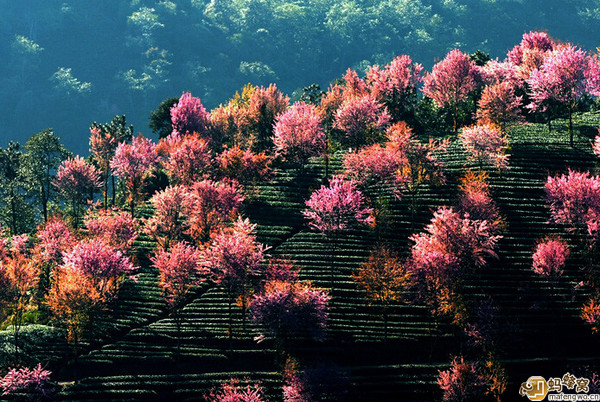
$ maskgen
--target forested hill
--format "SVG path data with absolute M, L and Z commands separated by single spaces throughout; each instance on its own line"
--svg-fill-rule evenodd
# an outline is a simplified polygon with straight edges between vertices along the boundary
M 596 28 L 600 17 L 600 1 L 514 0 L 431 0 L 296 0 L 193 0 L 189 1 L 109 0 L 89 2 L 57 0 L 37 1 L 0 1 L 0 53 L 3 61 L 0 65 L 0 147 L 15 139 L 22 143 L 34 133 L 51 126 L 74 153 L 87 153 L 88 126 L 93 121 L 108 121 L 116 114 L 126 114 L 136 130 L 148 133 L 148 113 L 167 97 L 179 96 L 185 89 L 197 94 L 209 109 L 223 102 L 248 82 L 258 85 L 276 82 L 283 91 L 291 95 L 312 81 L 324 88 L 349 66 L 361 72 L 367 65 L 388 63 L 395 55 L 408 54 L 429 69 L 436 58 L 456 46 L 469 53 L 478 49 L 500 58 L 526 32 L 533 29 L 549 30 L 556 37 L 592 50 L 597 44 Z

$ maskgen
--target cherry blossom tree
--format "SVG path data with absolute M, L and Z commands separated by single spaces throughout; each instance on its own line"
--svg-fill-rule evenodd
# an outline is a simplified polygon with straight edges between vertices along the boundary
M 536 247 L 533 256 L 533 264 L 532 269 L 536 274 L 552 278 L 556 278 L 562 275 L 566 260 L 570 252 L 568 247 L 565 241 L 559 238 L 554 239 L 548 238 L 538 243 Z
M 527 82 L 530 86 L 532 102 L 530 107 L 535 110 L 539 108 L 546 110 L 548 102 L 554 101 L 566 106 L 569 112 L 569 131 L 570 145 L 573 146 L 573 131 L 572 114 L 579 99 L 585 94 L 600 95 L 600 65 L 598 59 L 589 55 L 581 49 L 571 45 L 561 46 L 546 54 L 540 67 L 532 72 Z
M 92 126 L 90 129 L 90 152 L 94 161 L 99 169 L 102 173 L 102 178 L 103 188 L 102 186 L 104 207 L 106 208 L 108 203 L 108 182 L 111 175 L 111 170 L 110 163 L 114 155 L 114 153 L 118 144 L 116 138 L 109 132 L 103 132 L 99 126 Z
M 365 201 L 361 192 L 356 189 L 354 181 L 346 181 L 340 176 L 331 179 L 329 187 L 322 186 L 311 194 L 310 198 L 305 203 L 308 208 L 302 212 L 304 216 L 309 222 L 309 226 L 321 232 L 330 242 L 332 246 L 330 270 L 331 278 L 330 285 L 333 293 L 334 283 L 334 270 L 333 259 L 335 255 L 339 233 L 353 227 L 365 224 L 369 225 L 374 223 L 371 214 L 373 210 L 365 206 Z
M 159 161 L 159 157 L 156 151 L 156 147 L 154 143 L 140 134 L 136 137 L 132 138 L 131 144 L 124 143 L 120 143 L 115 151 L 115 155 L 110 163 L 115 175 L 125 182 L 128 193 L 128 200 L 132 215 L 134 215 L 136 205 L 142 198 L 141 192 L 144 180 L 148 176 L 152 174 Z
M 397 255 L 393 253 L 388 249 L 384 247 L 379 247 L 372 251 L 367 261 L 363 263 L 353 277 L 360 289 L 364 290 L 366 299 L 368 300 L 369 304 L 374 303 L 380 305 L 382 311 L 382 315 L 384 326 L 384 342 L 387 342 L 388 307 L 394 302 L 402 301 L 402 293 L 408 283 L 408 276 L 406 268 Z
M 110 246 L 125 253 L 130 252 L 137 237 L 139 224 L 128 212 L 122 211 L 110 211 L 102 209 L 101 210 L 92 212 L 88 210 L 88 214 L 84 220 L 84 224 L 91 236 L 101 240 Z
M 302 102 L 298 102 L 277 117 L 275 122 L 273 142 L 277 152 L 285 157 L 285 159 L 300 164 L 303 168 L 309 157 L 320 155 L 323 152 L 325 144 L 324 139 L 324 131 L 319 114 L 315 106 Z
M 457 49 L 454 49 L 442 60 L 433 66 L 431 73 L 427 74 L 424 79 L 423 93 L 434 101 L 437 107 L 447 107 L 451 112 L 453 120 L 453 128 L 456 133 L 458 129 L 458 114 L 461 103 L 465 101 L 470 93 L 475 90 L 480 79 L 480 74 L 479 69 L 469 56 Z
M 33 253 L 36 256 L 43 262 L 56 263 L 60 262 L 64 253 L 70 251 L 77 241 L 74 231 L 64 220 L 59 217 L 52 217 L 44 224 L 39 227 L 37 233 L 37 238 L 38 242 L 35 247 Z
M 55 178 L 53 184 L 65 198 L 71 201 L 75 223 L 81 215 L 81 210 L 86 201 L 92 198 L 94 192 L 102 186 L 100 175 L 96 168 L 86 162 L 83 158 L 77 156 L 74 158 L 69 158 L 62 163 L 59 167 Z
M 343 142 L 353 148 L 357 148 L 365 144 L 376 142 L 380 137 L 383 130 L 387 127 L 390 120 L 390 116 L 385 106 L 378 102 L 371 95 L 367 95 L 360 97 L 356 97 L 346 98 L 339 108 L 336 113 L 334 127 L 343 132 Z
M 392 122 L 400 121 L 407 116 L 410 107 L 414 107 L 416 99 L 417 87 L 422 81 L 423 65 L 413 62 L 409 55 L 402 55 L 394 58 L 391 63 L 387 65 L 382 69 L 377 66 L 371 66 L 366 73 L 366 83 L 370 93 L 380 102 L 384 103 L 390 113 Z
M 482 79 L 488 86 L 492 86 L 504 83 L 508 84 L 512 89 L 523 89 L 525 85 L 525 81 L 519 76 L 518 67 L 515 63 L 507 60 L 501 62 L 497 60 L 489 60 L 480 70 Z
M 38 400 L 38 398 L 48 398 L 54 390 L 50 382 L 51 371 L 42 369 L 40 362 L 36 367 L 32 368 L 24 367 L 18 367 L 9 368 L 7 373 L 0 380 L 0 387 L 4 396 L 17 394 L 27 394 L 27 400 Z M 20 395 L 17 398 L 24 396 Z
M 263 388 L 258 384 L 250 385 L 246 379 L 246 387 L 240 385 L 240 381 L 236 379 L 231 379 L 230 381 L 221 384 L 220 388 L 211 390 L 209 394 L 205 396 L 205 400 L 212 402 L 266 402 L 267 400 L 264 394 Z
M 505 154 L 508 147 L 508 139 L 497 127 L 490 124 L 480 124 L 469 127 L 464 127 L 459 137 L 463 146 L 468 153 L 468 159 L 477 161 L 481 170 L 485 162 L 489 163 L 501 170 L 508 168 L 507 160 L 509 155 Z
M 398 188 L 401 184 L 397 182 L 403 178 L 397 173 L 407 161 L 401 150 L 379 144 L 374 144 L 354 152 L 344 154 L 343 162 L 346 175 L 360 185 L 366 187 L 383 183 L 390 184 Z
M 518 67 L 517 68 L 518 75 L 522 80 L 527 80 L 532 72 L 540 67 L 546 54 L 554 50 L 557 46 L 556 42 L 546 32 L 532 31 L 523 35 L 521 42 L 508 52 L 507 57 L 507 61 Z
M 470 169 L 461 180 L 459 188 L 459 196 L 458 209 L 465 217 L 468 213 L 469 219 L 480 220 L 486 220 L 492 229 L 499 230 L 501 223 L 500 213 L 498 208 L 491 196 L 489 186 L 487 182 L 488 175 L 483 170 L 476 174 Z
M 486 400 L 486 395 L 488 391 L 486 379 L 482 373 L 481 367 L 476 363 L 465 362 L 464 358 L 461 356 L 459 361 L 456 357 L 453 360 L 450 369 L 446 371 L 439 371 L 439 377 L 437 382 L 443 392 L 443 401 L 453 402 L 466 401 L 481 401 Z
M 365 81 L 360 78 L 355 70 L 348 68 L 343 77 L 345 85 L 343 88 L 343 95 L 346 99 L 356 97 L 360 97 L 364 96 L 368 94 L 368 90 Z
M 277 342 L 277 348 L 280 352 L 291 339 L 303 339 L 323 340 L 325 335 L 329 297 L 326 290 L 314 288 L 310 282 L 273 280 L 266 283 L 262 291 L 258 294 L 254 295 L 250 304 L 250 312 L 253 322 L 258 328 L 261 335 L 257 337 L 259 341 L 266 337 L 275 338 Z
M 163 166 L 167 174 L 170 178 L 172 184 L 190 185 L 195 182 L 208 177 L 212 170 L 212 154 L 208 142 L 196 134 L 189 134 L 182 137 L 170 151 L 167 159 L 163 162 Z
M 154 208 L 154 215 L 144 221 L 144 232 L 155 238 L 161 248 L 168 249 L 171 242 L 185 240 L 190 230 L 190 224 L 189 217 L 195 205 L 195 200 L 189 189 L 183 186 L 170 186 L 165 189 L 158 192 L 153 195 L 150 201 Z
M 496 257 L 495 248 L 496 244 L 501 237 L 496 234 L 494 227 L 484 220 L 472 220 L 467 216 L 463 217 L 451 208 L 444 207 L 435 212 L 430 224 L 426 226 L 424 232 L 411 236 L 412 246 L 407 268 L 411 281 L 417 288 L 420 298 L 433 308 L 434 313 L 441 315 L 452 315 L 455 322 L 460 323 L 464 321 L 466 313 L 462 304 L 461 288 L 464 278 L 470 275 L 478 268 L 485 266 L 487 257 Z
M 513 85 L 509 82 L 501 82 L 490 86 L 486 86 L 483 90 L 481 97 L 478 103 L 478 108 L 476 115 L 481 123 L 497 125 L 504 131 L 507 125 L 522 121 L 523 117 L 521 113 L 521 107 L 522 97 L 516 96 Z
M 179 357 L 180 349 L 181 316 L 178 312 L 183 306 L 193 288 L 198 285 L 203 278 L 195 273 L 198 271 L 198 264 L 201 256 L 200 252 L 197 248 L 182 242 L 176 242 L 168 251 L 160 247 L 151 259 L 153 266 L 158 269 L 159 275 L 159 287 L 163 290 L 163 295 L 174 318 L 177 329 L 177 354 Z
M 208 241 L 212 234 L 227 223 L 233 220 L 236 216 L 244 200 L 239 187 L 236 182 L 214 182 L 210 180 L 203 180 L 205 181 L 195 183 L 190 189 L 193 204 L 193 208 L 189 214 L 189 234 L 198 241 L 203 242 Z
M 600 224 L 600 176 L 590 176 L 589 172 L 577 172 L 569 169 L 568 174 L 554 177 L 549 176 L 545 185 L 546 198 L 550 205 L 551 219 L 558 224 L 565 225 L 568 231 L 576 232 L 580 236 L 585 234 L 591 247 L 595 243 L 599 234 Z
M 251 224 L 248 219 L 243 220 L 240 216 L 232 228 L 222 228 L 213 238 L 209 245 L 203 249 L 200 265 L 200 269 L 208 271 L 213 281 L 225 289 L 228 297 L 228 310 L 229 320 L 228 327 L 230 343 L 232 338 L 232 302 L 235 297 L 239 297 L 243 316 L 243 322 L 245 331 L 245 318 L 247 310 L 249 294 L 253 278 L 257 276 L 261 270 L 265 247 L 257 241 L 254 232 L 256 225 Z
M 207 134 L 209 131 L 209 126 L 210 122 L 208 113 L 202 104 L 200 98 L 195 97 L 194 98 L 190 92 L 184 92 L 176 104 L 171 107 L 170 111 L 173 131 L 175 131 L 181 134 L 188 134 L 197 133 L 203 138 L 207 138 Z
M 252 135 L 252 150 L 256 152 L 267 151 L 272 147 L 273 129 L 275 120 L 278 115 L 286 110 L 289 104 L 289 97 L 285 96 L 273 83 L 267 87 L 257 87 L 251 94 L 248 100 L 246 113 Z

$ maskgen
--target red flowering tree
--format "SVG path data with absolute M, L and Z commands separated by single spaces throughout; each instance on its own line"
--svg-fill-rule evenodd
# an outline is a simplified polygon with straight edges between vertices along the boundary
M 200 242 L 205 242 L 209 240 L 211 234 L 235 218 L 242 204 L 244 198 L 239 187 L 236 182 L 214 182 L 210 180 L 203 180 L 205 181 L 195 183 L 189 190 L 192 198 L 192 209 L 189 213 L 189 233 L 191 237 Z
M 202 138 L 206 138 L 209 131 L 209 115 L 208 113 L 202 104 L 200 98 L 194 97 L 188 92 L 184 92 L 176 104 L 173 105 L 170 110 L 171 119 L 173 130 L 181 134 L 187 134 L 198 133 Z
M 101 210 L 92 212 L 90 210 L 84 220 L 84 224 L 87 229 L 89 234 L 93 237 L 101 240 L 110 246 L 125 253 L 130 252 L 138 235 L 138 222 L 128 212 L 122 211 L 110 211 L 102 209 Z
M 536 274 L 555 279 L 562 275 L 566 260 L 569 254 L 569 250 L 568 246 L 564 240 L 559 238 L 557 239 L 546 239 L 539 243 L 537 245 L 533 254 L 533 262 L 532 269 Z
M 516 96 L 513 85 L 509 82 L 501 82 L 484 88 L 480 99 L 478 103 L 478 109 L 476 115 L 480 123 L 497 125 L 504 131 L 507 125 L 522 121 L 523 117 L 521 113 L 521 107 L 522 97 Z
M 501 224 L 501 220 L 499 210 L 491 196 L 489 186 L 487 182 L 488 175 L 483 170 L 476 174 L 470 169 L 461 180 L 459 188 L 459 195 L 458 210 L 466 217 L 468 213 L 469 219 L 480 220 L 485 220 L 493 229 L 497 230 Z
M 323 151 L 325 146 L 324 137 L 324 130 L 321 123 L 321 119 L 315 106 L 302 102 L 298 102 L 291 106 L 289 109 L 278 116 L 275 123 L 273 140 L 277 153 L 283 155 L 285 159 L 299 164 L 303 167 L 310 157 L 320 155 Z
M 326 290 L 314 288 L 310 282 L 305 282 L 278 280 L 271 280 L 266 283 L 262 291 L 258 294 L 254 295 L 250 304 L 250 313 L 254 324 L 258 327 L 260 335 L 257 339 L 261 340 L 266 337 L 276 339 L 278 351 L 282 351 L 291 339 L 309 339 L 320 340 L 324 339 L 328 312 L 328 305 L 329 297 Z
M 533 103 L 529 106 L 535 110 L 539 108 L 545 110 L 549 102 L 556 102 L 565 106 L 569 112 L 569 131 L 570 145 L 573 146 L 573 132 L 572 113 L 581 97 L 585 94 L 600 95 L 600 65 L 597 58 L 590 56 L 582 50 L 570 45 L 559 47 L 545 55 L 543 62 L 539 69 L 534 70 L 527 81 L 531 89 L 531 96 Z
M 384 326 L 384 342 L 387 342 L 387 317 L 388 308 L 392 303 L 402 300 L 402 293 L 408 283 L 408 276 L 406 268 L 397 255 L 393 253 L 385 247 L 377 247 L 370 255 L 367 261 L 363 263 L 353 277 L 360 289 L 364 290 L 366 298 L 370 304 L 375 303 L 381 307 Z
M 459 136 L 461 142 L 463 146 L 468 153 L 468 158 L 478 162 L 481 171 L 484 163 L 489 163 L 500 170 L 508 168 L 507 160 L 509 155 L 505 154 L 508 147 L 508 139 L 497 127 L 490 124 L 479 124 L 473 126 L 464 128 Z
M 82 208 L 85 204 L 87 200 L 93 198 L 93 193 L 102 186 L 100 175 L 96 168 L 86 162 L 83 158 L 77 156 L 74 158 L 69 158 L 60 165 L 53 183 L 65 199 L 71 202 L 73 214 L 76 223 L 80 216 Z
M 132 216 L 134 215 L 136 205 L 142 198 L 142 187 L 144 183 L 144 179 L 152 173 L 159 161 L 159 157 L 157 153 L 155 144 L 150 140 L 140 134 L 136 137 L 132 138 L 131 144 L 124 143 L 120 143 L 111 162 L 111 167 L 117 177 L 124 181 L 128 192 L 128 200 Z
M 232 338 L 232 300 L 237 297 L 242 310 L 244 328 L 249 296 L 253 280 L 261 270 L 265 247 L 257 241 L 254 232 L 255 227 L 248 220 L 238 219 L 232 228 L 222 228 L 213 238 L 209 245 L 203 251 L 200 268 L 209 272 L 214 282 L 223 287 L 227 291 L 229 320 L 228 327 L 230 343 Z
M 263 152 L 255 153 L 248 149 L 244 150 L 236 146 L 230 148 L 224 149 L 222 153 L 218 155 L 216 160 L 219 174 L 226 178 L 236 181 L 244 186 L 255 185 L 260 181 L 267 180 L 271 177 L 272 170 L 270 166 L 271 162 L 270 158 Z
M 169 151 L 168 157 L 163 162 L 163 167 L 170 178 L 172 184 L 190 185 L 195 182 L 206 178 L 212 171 L 212 154 L 207 140 L 201 138 L 196 134 L 189 134 L 181 137 L 172 147 Z
M 488 86 L 492 86 L 503 83 L 507 84 L 514 89 L 523 89 L 525 82 L 519 75 L 518 66 L 514 63 L 508 60 L 501 62 L 497 60 L 489 60 L 480 70 L 483 80 Z
M 179 357 L 180 347 L 181 316 L 178 311 L 183 307 L 192 289 L 200 283 L 202 277 L 196 274 L 201 255 L 199 250 L 195 247 L 186 244 L 182 242 L 176 242 L 168 251 L 160 247 L 151 259 L 153 266 L 158 269 L 159 275 L 159 287 L 163 290 L 163 295 L 174 318 L 177 330 L 177 354 Z
M 76 242 L 76 237 L 72 228 L 65 221 L 58 217 L 52 217 L 44 224 L 39 227 L 37 233 L 37 238 L 38 242 L 35 247 L 33 253 L 41 262 L 48 263 L 57 263 L 61 260 L 64 253 L 70 251 Z
M 150 201 L 154 208 L 154 214 L 144 222 L 144 231 L 155 239 L 161 248 L 168 249 L 171 242 L 184 240 L 189 232 L 190 226 L 189 217 L 195 205 L 195 200 L 192 194 L 187 187 L 181 186 L 170 186 L 165 189 L 158 192 L 153 195 Z
M 397 173 L 407 161 L 400 149 L 383 146 L 380 144 L 374 144 L 357 151 L 345 154 L 343 161 L 345 173 L 348 177 L 356 181 L 356 183 L 364 187 L 372 185 L 378 185 L 382 183 L 390 184 L 399 188 L 402 177 Z
M 487 380 L 482 373 L 482 369 L 479 364 L 475 363 L 465 362 L 461 355 L 460 361 L 456 358 L 453 359 L 450 369 L 446 371 L 439 371 L 439 377 L 437 382 L 443 392 L 443 401 L 451 402 L 468 401 L 482 401 L 487 400 L 488 387 Z
M 335 117 L 335 122 L 334 127 L 340 130 L 343 134 L 342 142 L 354 148 L 358 148 L 365 144 L 376 142 L 380 137 L 383 130 L 387 127 L 390 120 L 390 116 L 386 107 L 369 95 L 364 95 L 366 96 L 346 98 L 337 111 Z
M 331 278 L 330 286 L 333 293 L 334 285 L 334 269 L 333 260 L 335 256 L 338 236 L 340 232 L 362 224 L 373 224 L 372 214 L 373 210 L 365 206 L 365 201 L 361 192 L 356 189 L 354 181 L 346 181 L 341 177 L 334 177 L 331 181 L 329 187 L 322 186 L 311 194 L 310 198 L 305 203 L 308 208 L 302 212 L 304 216 L 309 222 L 309 226 L 321 232 L 330 241 L 332 246 L 330 270 Z
M 453 128 L 456 133 L 458 129 L 458 116 L 461 103 L 465 101 L 470 93 L 475 90 L 480 79 L 480 73 L 479 69 L 469 56 L 457 49 L 454 49 L 442 60 L 433 66 L 431 73 L 426 75 L 424 81 L 423 93 L 434 101 L 437 107 L 446 107 L 451 113 L 453 121 Z
M 517 68 L 518 75 L 522 80 L 527 80 L 532 72 L 537 69 L 542 65 L 545 55 L 555 49 L 557 44 L 546 32 L 532 31 L 523 35 L 521 42 L 508 52 L 507 57 L 507 61 L 518 67 Z

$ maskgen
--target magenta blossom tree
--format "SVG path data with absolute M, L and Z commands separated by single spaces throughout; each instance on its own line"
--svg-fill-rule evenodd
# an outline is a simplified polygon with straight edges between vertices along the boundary
M 600 64 L 596 57 L 589 56 L 586 52 L 571 45 L 559 47 L 545 55 L 541 67 L 533 71 L 527 81 L 530 86 L 532 102 L 530 106 L 533 110 L 537 109 L 546 110 L 549 102 L 556 102 L 565 106 L 569 113 L 569 135 L 570 145 L 573 146 L 573 131 L 572 114 L 579 100 L 586 93 L 596 96 L 600 95 Z
M 132 138 L 131 144 L 124 143 L 120 143 L 111 162 L 111 166 L 115 175 L 125 182 L 128 193 L 128 200 L 132 215 L 134 214 L 136 204 L 142 199 L 142 188 L 145 178 L 151 174 L 158 164 L 159 160 L 155 144 L 150 140 L 140 134 L 136 137 Z
M 63 254 L 71 249 L 76 244 L 76 237 L 74 231 L 65 221 L 58 217 L 51 217 L 43 226 L 39 227 L 37 234 L 38 242 L 34 249 L 34 253 L 42 262 L 57 263 L 62 259 Z
M 456 358 L 453 359 L 450 369 L 446 371 L 439 371 L 439 376 L 437 382 L 443 392 L 443 401 L 449 402 L 470 401 L 485 401 L 488 393 L 488 387 L 487 380 L 483 374 L 480 365 L 476 363 L 466 362 L 461 355 L 460 360 Z
M 476 89 L 480 76 L 480 71 L 476 64 L 470 59 L 468 55 L 455 48 L 442 60 L 433 66 L 431 73 L 425 75 L 423 92 L 427 97 L 431 98 L 438 107 L 447 107 L 451 112 L 453 120 L 453 128 L 456 133 L 458 129 L 458 114 L 461 103 L 466 100 L 469 94 Z
M 184 92 L 179 99 L 178 103 L 173 105 L 170 110 L 172 126 L 173 130 L 181 134 L 187 134 L 198 133 L 201 137 L 206 138 L 209 131 L 210 120 L 208 113 L 202 104 L 200 98 L 195 97 L 194 98 L 190 92 Z
M 125 253 L 130 252 L 138 235 L 138 223 L 127 211 L 112 211 L 101 209 L 101 210 L 90 213 L 84 218 L 84 224 L 87 229 L 89 234 L 93 237 L 101 240 L 112 247 Z
M 334 265 L 333 265 L 339 233 L 353 227 L 366 224 L 370 225 L 374 223 L 372 215 L 373 210 L 365 206 L 365 200 L 361 192 L 356 189 L 354 181 L 350 180 L 347 181 L 338 176 L 331 180 L 329 187 L 322 186 L 311 194 L 310 198 L 305 203 L 308 208 L 302 212 L 304 216 L 309 222 L 309 226 L 321 232 L 329 240 L 332 247 L 330 266 L 331 281 L 330 285 L 333 292 L 334 284 Z
M 185 240 L 190 228 L 189 216 L 194 208 L 195 201 L 191 193 L 187 187 L 181 186 L 170 186 L 165 189 L 157 192 L 153 195 L 150 201 L 154 209 L 154 215 L 144 221 L 144 232 L 153 237 L 158 243 L 160 247 L 168 249 L 171 242 Z
M 388 125 L 390 118 L 387 108 L 370 95 L 347 98 L 341 105 L 336 113 L 334 127 L 343 132 L 343 142 L 353 148 L 357 148 L 367 143 L 371 143 L 375 142 L 380 138 L 382 133 Z
M 521 113 L 522 98 L 515 95 L 514 87 L 508 82 L 502 82 L 484 87 L 480 100 L 478 102 L 478 108 L 476 115 L 479 121 L 483 123 L 498 125 L 504 131 L 506 126 L 513 123 L 522 121 L 523 117 Z
M 4 396 L 13 395 L 16 393 L 22 394 L 26 394 L 30 397 L 26 400 L 39 400 L 36 398 L 48 398 L 53 391 L 53 388 L 50 382 L 51 371 L 43 369 L 39 363 L 37 366 L 31 369 L 27 367 L 13 368 L 9 369 L 5 376 L 0 379 L 0 387 Z
M 64 254 L 62 268 L 64 269 L 77 271 L 89 277 L 97 290 L 100 294 L 107 298 L 114 297 L 121 281 L 128 275 L 131 275 L 135 268 L 129 258 L 120 251 L 116 250 L 101 240 L 91 239 L 80 241 L 70 252 Z
M 536 274 L 552 278 L 556 278 L 562 275 L 566 260 L 569 254 L 569 250 L 568 246 L 564 240 L 557 238 L 559 239 L 546 239 L 539 243 L 537 245 L 533 254 L 533 264 L 532 269 Z
M 197 248 L 182 242 L 177 242 L 168 250 L 160 248 L 151 259 L 153 266 L 159 270 L 159 286 L 163 292 L 164 299 L 173 315 L 177 330 L 177 357 L 180 353 L 180 344 L 181 316 L 178 312 L 183 306 L 193 288 L 199 284 L 204 277 L 197 274 L 201 253 Z
M 199 268 L 208 272 L 213 281 L 224 288 L 227 292 L 229 320 L 228 326 L 230 342 L 232 338 L 232 302 L 235 296 L 239 298 L 243 316 L 244 331 L 249 296 L 253 280 L 261 271 L 265 247 L 257 241 L 254 232 L 256 225 L 250 224 L 249 220 L 238 219 L 232 228 L 222 228 L 213 238 L 208 247 L 204 248 Z
M 325 290 L 313 288 L 310 282 L 305 282 L 273 280 L 266 283 L 262 291 L 258 294 L 254 295 L 250 304 L 250 312 L 253 322 L 258 328 L 260 335 L 256 340 L 260 341 L 264 338 L 275 338 L 278 345 L 277 349 L 281 351 L 291 339 L 306 339 L 323 340 L 325 335 L 329 296 Z
M 205 395 L 205 399 L 210 402 L 266 402 L 267 400 L 264 394 L 263 388 L 258 384 L 250 385 L 246 379 L 246 386 L 240 385 L 239 379 L 231 379 L 231 381 L 221 384 L 220 388 L 211 390 L 209 394 Z
M 294 162 L 304 166 L 310 157 L 319 155 L 325 150 L 325 134 L 317 108 L 304 102 L 298 102 L 277 117 L 275 122 L 273 142 L 275 146 L 277 153 L 284 156 L 286 160 Z
M 480 170 L 484 163 L 488 163 L 500 170 L 508 169 L 508 156 L 505 151 L 508 147 L 508 139 L 496 126 L 489 124 L 480 124 L 470 127 L 465 127 L 459 137 L 463 146 L 468 153 L 468 158 L 478 162 Z
M 163 161 L 163 166 L 167 174 L 170 178 L 172 184 L 190 185 L 197 181 L 207 178 L 212 171 L 212 154 L 208 142 L 204 139 L 199 137 L 195 134 L 190 134 L 182 137 L 170 151 L 168 157 Z
M 92 199 L 94 192 L 101 188 L 102 184 L 100 177 L 100 172 L 93 166 L 89 164 L 79 155 L 74 158 L 69 158 L 60 165 L 53 183 L 66 200 L 71 201 L 74 216 L 76 221 L 80 217 L 82 208 L 88 199 Z

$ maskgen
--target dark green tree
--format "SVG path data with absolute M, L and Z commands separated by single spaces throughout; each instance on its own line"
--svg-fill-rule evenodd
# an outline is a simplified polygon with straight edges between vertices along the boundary
M 151 112 L 150 117 L 149 127 L 153 133 L 158 134 L 158 138 L 164 138 L 171 134 L 172 130 L 172 124 L 170 110 L 173 106 L 179 102 L 179 97 L 171 97 L 162 101 L 157 108 L 157 109 Z
M 23 177 L 21 167 L 23 159 L 23 155 L 18 142 L 11 141 L 5 149 L 0 148 L 0 220 L 4 226 L 8 227 L 11 235 L 27 232 L 33 225 L 33 211 L 30 203 L 27 202 L 25 181 Z
M 20 167 L 22 176 L 27 186 L 28 191 L 32 198 L 39 202 L 42 212 L 44 222 L 48 221 L 48 204 L 52 199 L 54 192 L 52 182 L 57 168 L 71 153 L 60 142 L 60 138 L 56 136 L 51 127 L 31 136 L 24 146 L 24 150 L 22 163 Z

